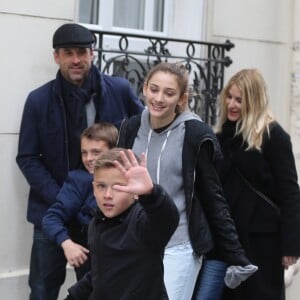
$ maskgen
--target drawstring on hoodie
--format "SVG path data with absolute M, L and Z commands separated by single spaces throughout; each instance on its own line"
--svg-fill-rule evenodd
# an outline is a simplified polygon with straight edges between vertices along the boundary
M 156 171 L 156 176 L 157 184 L 159 184 L 160 180 L 160 163 L 162 154 L 164 150 L 169 136 L 172 130 L 169 130 L 167 133 L 166 138 L 163 143 L 162 145 L 158 159 L 158 161 Z M 145 152 L 146 159 L 147 161 L 147 153 L 148 155 L 149 146 L 153 130 L 151 129 L 150 129 L 148 134 L 147 145 Z

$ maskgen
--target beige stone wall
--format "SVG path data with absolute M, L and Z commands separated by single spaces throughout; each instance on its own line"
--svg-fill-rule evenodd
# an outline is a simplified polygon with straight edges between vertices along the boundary
M 26 220 L 28 185 L 19 170 L 15 162 L 17 150 L 18 136 L 22 110 L 28 92 L 43 83 L 53 78 L 57 68 L 53 60 L 51 41 L 54 30 L 62 23 L 74 19 L 75 5 L 75 0 L 1 0 L 0 13 L 1 59 L 1 67 L 0 78 L 1 86 L 0 135 L 0 163 L 1 167 L 0 176 L 0 234 L 1 238 L 0 255 L 0 299 L 8 299 L 21 300 L 28 299 L 28 291 L 27 280 L 29 256 L 32 239 L 32 227 Z
M 292 98 L 291 104 L 291 108 L 290 113 L 291 117 L 290 119 L 292 140 L 294 145 L 294 151 L 297 164 L 298 173 L 300 176 L 300 0 L 295 0 L 294 7 L 294 16 L 293 20 L 294 24 L 294 29 L 292 50 L 293 58 L 292 69 L 291 100 Z
M 293 30 L 292 63 L 292 72 L 291 95 L 290 122 L 291 131 L 291 135 L 298 173 L 298 177 L 300 177 L 300 0 L 294 0 L 293 15 Z M 288 287 L 286 292 L 287 300 L 296 300 L 300 299 L 300 271 L 295 276 L 292 282 L 291 286 Z
M 269 88 L 271 106 L 279 122 L 288 130 L 290 125 L 290 108 L 291 60 L 292 28 L 291 16 L 293 12 L 293 6 L 294 0 L 246 0 L 242 1 L 236 0 L 215 0 L 209 1 L 210 15 L 208 22 L 209 34 L 208 39 L 213 39 L 219 41 L 223 41 L 229 39 L 236 45 L 228 54 L 233 61 L 233 65 L 226 69 L 226 80 L 242 68 L 258 68 L 262 73 L 265 78 Z

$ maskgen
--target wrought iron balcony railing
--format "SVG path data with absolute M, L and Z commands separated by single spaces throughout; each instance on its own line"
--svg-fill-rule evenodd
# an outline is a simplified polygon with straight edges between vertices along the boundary
M 203 119 L 207 123 L 211 125 L 215 125 L 217 116 L 217 98 L 223 86 L 224 76 L 224 68 L 230 65 L 232 61 L 225 53 L 235 46 L 228 40 L 224 43 L 212 43 L 200 41 L 169 38 L 154 36 L 149 36 L 92 30 L 97 40 L 95 48 L 95 60 L 96 64 L 101 71 L 108 74 L 126 77 L 131 83 L 139 96 L 143 100 L 142 90 L 144 77 L 152 66 L 162 61 L 177 62 L 183 63 L 189 71 L 190 81 L 190 87 L 189 108 Z

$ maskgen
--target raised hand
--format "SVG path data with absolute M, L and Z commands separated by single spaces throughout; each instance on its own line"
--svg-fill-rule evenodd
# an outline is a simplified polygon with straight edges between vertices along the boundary
M 126 150 L 127 154 L 123 151 L 119 152 L 123 162 L 122 164 L 117 161 L 114 162 L 115 165 L 123 175 L 127 178 L 128 182 L 126 186 L 116 185 L 112 186 L 115 190 L 129 193 L 136 195 L 142 195 L 151 193 L 153 186 L 152 180 L 150 176 L 146 167 L 146 162 L 145 155 L 146 154 L 142 153 L 140 163 L 139 163 L 132 150 Z

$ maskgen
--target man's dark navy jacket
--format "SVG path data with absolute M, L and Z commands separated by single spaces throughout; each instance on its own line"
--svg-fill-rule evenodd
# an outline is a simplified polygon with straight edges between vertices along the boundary
M 66 119 L 61 90 L 60 82 L 57 75 L 56 79 L 51 81 L 31 92 L 28 97 L 25 104 L 21 124 L 18 152 L 16 160 L 30 186 L 27 216 L 27 220 L 39 228 L 41 228 L 42 219 L 46 211 L 55 200 L 56 196 L 62 185 L 69 171 L 68 146 L 68 139 L 66 125 Z M 123 120 L 133 115 L 138 114 L 143 110 L 143 106 L 141 102 L 133 92 L 128 81 L 123 78 L 109 76 L 99 73 L 101 89 L 101 94 L 100 121 L 112 122 L 118 129 Z

